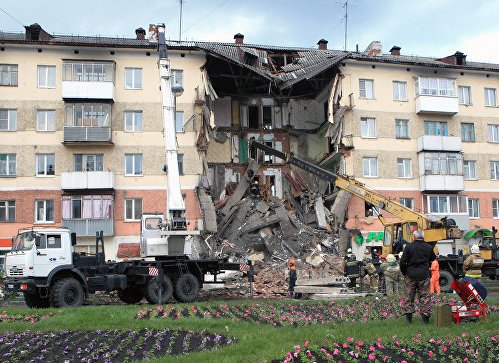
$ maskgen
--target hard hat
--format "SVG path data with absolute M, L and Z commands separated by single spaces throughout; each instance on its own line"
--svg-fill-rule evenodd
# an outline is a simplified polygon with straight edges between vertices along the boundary
M 364 253 L 365 254 L 370 254 L 369 250 L 366 249 Z
M 386 259 L 387 257 L 387 256 L 383 254 L 379 257 L 382 259 Z
M 479 246 L 477 244 L 473 244 L 475 245 L 472 245 L 470 249 L 471 253 L 475 254 L 480 253 Z
M 386 261 L 390 263 L 391 262 L 395 262 L 396 260 L 395 256 L 392 254 L 388 254 L 386 258 Z
M 352 251 L 351 247 L 350 249 L 349 247 L 347 250 L 347 253 L 351 253 Z
M 296 260 L 293 259 L 289 260 L 290 265 L 295 265 L 295 261 Z
M 419 230 L 414 231 L 413 233 L 414 239 L 424 239 L 424 233 L 423 231 L 418 229 Z

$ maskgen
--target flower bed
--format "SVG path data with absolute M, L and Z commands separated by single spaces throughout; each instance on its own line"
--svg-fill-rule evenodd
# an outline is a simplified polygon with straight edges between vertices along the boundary
M 201 307 L 193 305 L 187 307 L 165 306 L 159 306 L 155 308 L 140 309 L 135 317 L 139 319 L 164 318 L 175 320 L 184 318 L 217 319 L 225 318 L 271 325 L 278 327 L 286 325 L 325 324 L 348 322 L 366 322 L 370 320 L 391 319 L 402 315 L 399 298 L 382 297 L 376 298 L 359 299 L 346 303 L 329 302 L 325 304 L 295 303 L 277 305 L 262 303 L 228 305 L 224 304 Z M 452 302 L 453 298 L 443 297 L 439 299 L 434 298 L 434 303 L 445 302 Z M 497 306 L 491 306 L 490 311 L 498 311 Z
M 374 342 L 368 343 L 349 338 L 344 342 L 331 342 L 327 341 L 322 344 L 314 344 L 307 341 L 300 345 L 295 345 L 293 351 L 288 352 L 284 358 L 272 362 L 318 362 L 429 362 L 499 362 L 499 331 L 485 332 L 483 336 L 472 337 L 464 333 L 460 336 L 451 337 L 447 335 L 444 339 L 424 338 L 419 333 L 414 338 L 403 341 L 394 336 L 390 340 L 385 342 L 381 337 Z
M 190 331 L 164 329 L 160 330 L 143 330 L 133 331 L 105 331 L 99 330 L 91 332 L 77 331 L 62 331 L 51 333 L 26 332 L 19 334 L 12 333 L 0 334 L 0 361 L 59 362 L 128 362 L 136 360 L 150 359 L 166 355 L 175 355 L 192 352 L 215 349 L 232 343 L 237 339 L 215 334 L 211 334 L 204 332 L 198 333 Z
M 53 313 L 49 313 L 41 315 L 36 314 L 26 315 L 8 315 L 4 310 L 0 315 L 0 323 L 5 322 L 18 322 L 16 321 L 35 323 L 43 319 L 49 318 L 50 317 L 54 315 Z

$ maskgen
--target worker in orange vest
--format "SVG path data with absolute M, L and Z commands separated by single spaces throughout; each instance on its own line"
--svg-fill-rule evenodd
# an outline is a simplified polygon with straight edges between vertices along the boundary
M 289 291 L 290 297 L 294 298 L 295 297 L 294 290 L 297 278 L 296 266 L 295 265 L 296 261 L 294 259 L 290 259 L 289 262 Z
M 431 270 L 430 287 L 430 294 L 433 295 L 434 291 L 439 295 L 440 295 L 439 276 L 439 269 L 438 256 L 438 252 L 436 255 L 436 259 L 432 261 L 430 269 Z

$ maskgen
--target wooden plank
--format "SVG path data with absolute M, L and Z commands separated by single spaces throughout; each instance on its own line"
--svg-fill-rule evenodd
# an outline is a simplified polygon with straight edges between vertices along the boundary
M 328 277 L 315 279 L 298 279 L 296 282 L 296 286 L 326 286 L 341 285 L 350 283 L 350 279 L 348 277 L 342 276 L 332 276 Z

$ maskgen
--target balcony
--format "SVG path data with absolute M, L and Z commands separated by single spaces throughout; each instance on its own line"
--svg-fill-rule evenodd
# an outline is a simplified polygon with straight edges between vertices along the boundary
M 114 100 L 114 82 L 107 82 L 91 81 L 87 82 L 75 81 L 62 81 L 62 98 L 65 100 L 87 100 L 91 99 L 96 100 Z
M 460 191 L 464 190 L 464 179 L 462 175 L 421 175 L 420 178 L 420 188 L 422 192 L 427 191 Z
M 425 151 L 435 151 L 458 152 L 462 152 L 461 137 L 445 136 L 441 136 L 425 135 L 418 138 L 418 152 Z
M 415 98 L 416 108 L 416 113 L 430 113 L 447 114 L 452 115 L 457 113 L 459 106 L 457 97 L 433 96 L 424 95 L 420 95 Z
M 415 100 L 416 106 L 416 113 L 430 113 L 447 114 L 451 115 L 457 113 L 459 108 L 458 98 L 456 92 L 456 84 L 455 79 L 431 77 L 418 77 L 418 79 L 415 83 L 416 89 L 416 96 Z
M 70 60 L 64 60 L 63 65 L 62 98 L 65 100 L 103 100 L 110 101 L 114 100 L 114 87 L 115 63 L 107 61 L 92 61 Z
M 77 236 L 86 237 L 95 237 L 97 232 L 103 231 L 105 236 L 114 236 L 114 223 L 113 219 L 62 219 L 62 226 L 68 228 L 72 232 L 76 232 Z
M 80 143 L 84 142 L 97 143 L 111 143 L 111 127 L 85 126 L 64 126 L 64 143 Z
M 63 172 L 61 175 L 61 190 L 68 190 L 103 189 L 114 189 L 115 185 L 115 176 L 113 172 L 103 171 L 86 171 L 82 172 Z

